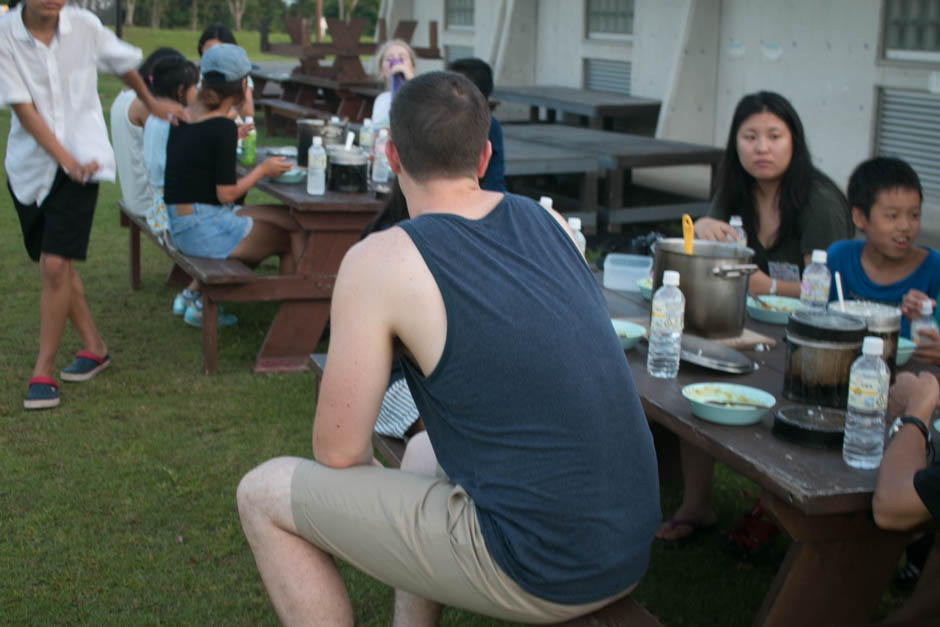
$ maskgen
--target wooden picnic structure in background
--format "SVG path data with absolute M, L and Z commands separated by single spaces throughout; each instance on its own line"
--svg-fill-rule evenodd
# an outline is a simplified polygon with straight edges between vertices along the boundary
M 279 128 L 288 133 L 294 132 L 296 120 L 310 118 L 328 119 L 332 114 L 358 123 L 371 114 L 373 100 L 384 90 L 384 83 L 377 76 L 367 74 L 360 57 L 364 55 L 374 55 L 380 45 L 388 40 L 385 19 L 378 20 L 379 37 L 377 42 L 369 43 L 360 41 L 367 22 L 364 18 L 340 19 L 326 19 L 332 42 L 322 44 L 320 32 L 316 32 L 317 42 L 311 42 L 311 19 L 285 17 L 284 24 L 291 39 L 291 43 L 270 43 L 269 38 L 270 19 L 266 17 L 261 20 L 260 47 L 262 52 L 298 58 L 300 63 L 289 75 L 276 77 L 258 73 L 253 74 L 256 84 L 256 102 L 264 111 L 268 134 L 274 134 Z M 419 58 L 440 59 L 437 35 L 437 22 L 431 21 L 429 25 L 429 46 L 412 48 Z M 410 43 L 417 27 L 417 20 L 402 20 L 397 25 L 392 37 Z M 263 96 L 264 85 L 269 79 L 281 82 L 282 94 L 276 98 Z M 326 57 L 333 57 L 332 62 L 326 63 Z

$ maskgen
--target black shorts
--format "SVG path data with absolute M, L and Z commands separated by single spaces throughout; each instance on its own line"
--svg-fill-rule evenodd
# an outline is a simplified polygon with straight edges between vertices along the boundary
M 80 184 L 73 181 L 59 167 L 49 193 L 40 205 L 35 204 L 25 205 L 19 202 L 8 181 L 8 187 L 19 217 L 25 246 L 31 260 L 38 261 L 42 252 L 76 260 L 85 260 L 99 187 L 97 183 Z

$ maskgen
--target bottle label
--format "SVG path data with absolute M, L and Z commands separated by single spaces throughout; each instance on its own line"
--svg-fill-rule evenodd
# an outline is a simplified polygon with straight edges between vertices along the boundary
M 816 282 L 804 277 L 801 283 L 801 300 L 816 303 L 827 303 L 829 296 L 829 283 Z
M 886 411 L 887 387 L 886 382 L 877 377 L 850 374 L 848 406 L 852 408 L 868 411 Z
M 320 151 L 315 153 L 311 151 L 308 155 L 308 169 L 313 170 L 317 169 L 322 170 L 326 170 L 327 161 L 326 154 Z
M 684 308 L 677 306 L 670 307 L 660 302 L 658 303 L 654 300 L 651 313 L 650 331 L 669 333 L 680 332 L 683 330 L 684 317 Z

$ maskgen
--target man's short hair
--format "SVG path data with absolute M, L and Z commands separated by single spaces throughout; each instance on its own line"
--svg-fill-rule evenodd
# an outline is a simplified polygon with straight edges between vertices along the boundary
M 465 76 L 475 84 L 482 93 L 488 99 L 493 89 L 493 77 L 491 68 L 486 62 L 478 58 L 462 58 L 454 61 L 450 63 L 447 69 Z
M 431 72 L 416 77 L 403 85 L 393 100 L 390 113 L 391 136 L 405 171 L 419 183 L 434 178 L 455 178 L 470 177 L 477 180 L 477 165 L 486 143 L 490 124 L 490 112 L 484 95 L 466 78 L 453 72 Z
M 876 157 L 860 163 L 850 176 L 847 189 L 847 195 L 850 206 L 858 208 L 869 219 L 872 206 L 878 201 L 878 194 L 883 191 L 899 188 L 916 192 L 923 200 L 923 194 L 921 185 L 918 175 L 908 163 L 898 158 L 890 157 Z

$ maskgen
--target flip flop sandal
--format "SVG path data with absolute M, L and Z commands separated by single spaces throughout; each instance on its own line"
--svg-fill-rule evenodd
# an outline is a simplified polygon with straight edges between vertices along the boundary
M 713 531 L 717 528 L 718 524 L 717 520 L 709 523 L 704 523 L 698 520 L 686 518 L 671 518 L 663 522 L 668 525 L 667 530 L 672 531 L 681 526 L 685 526 L 691 529 L 690 533 L 680 537 L 669 539 L 656 537 L 654 542 L 662 546 L 673 547 L 681 546 L 691 542 L 702 535 L 707 532 Z

